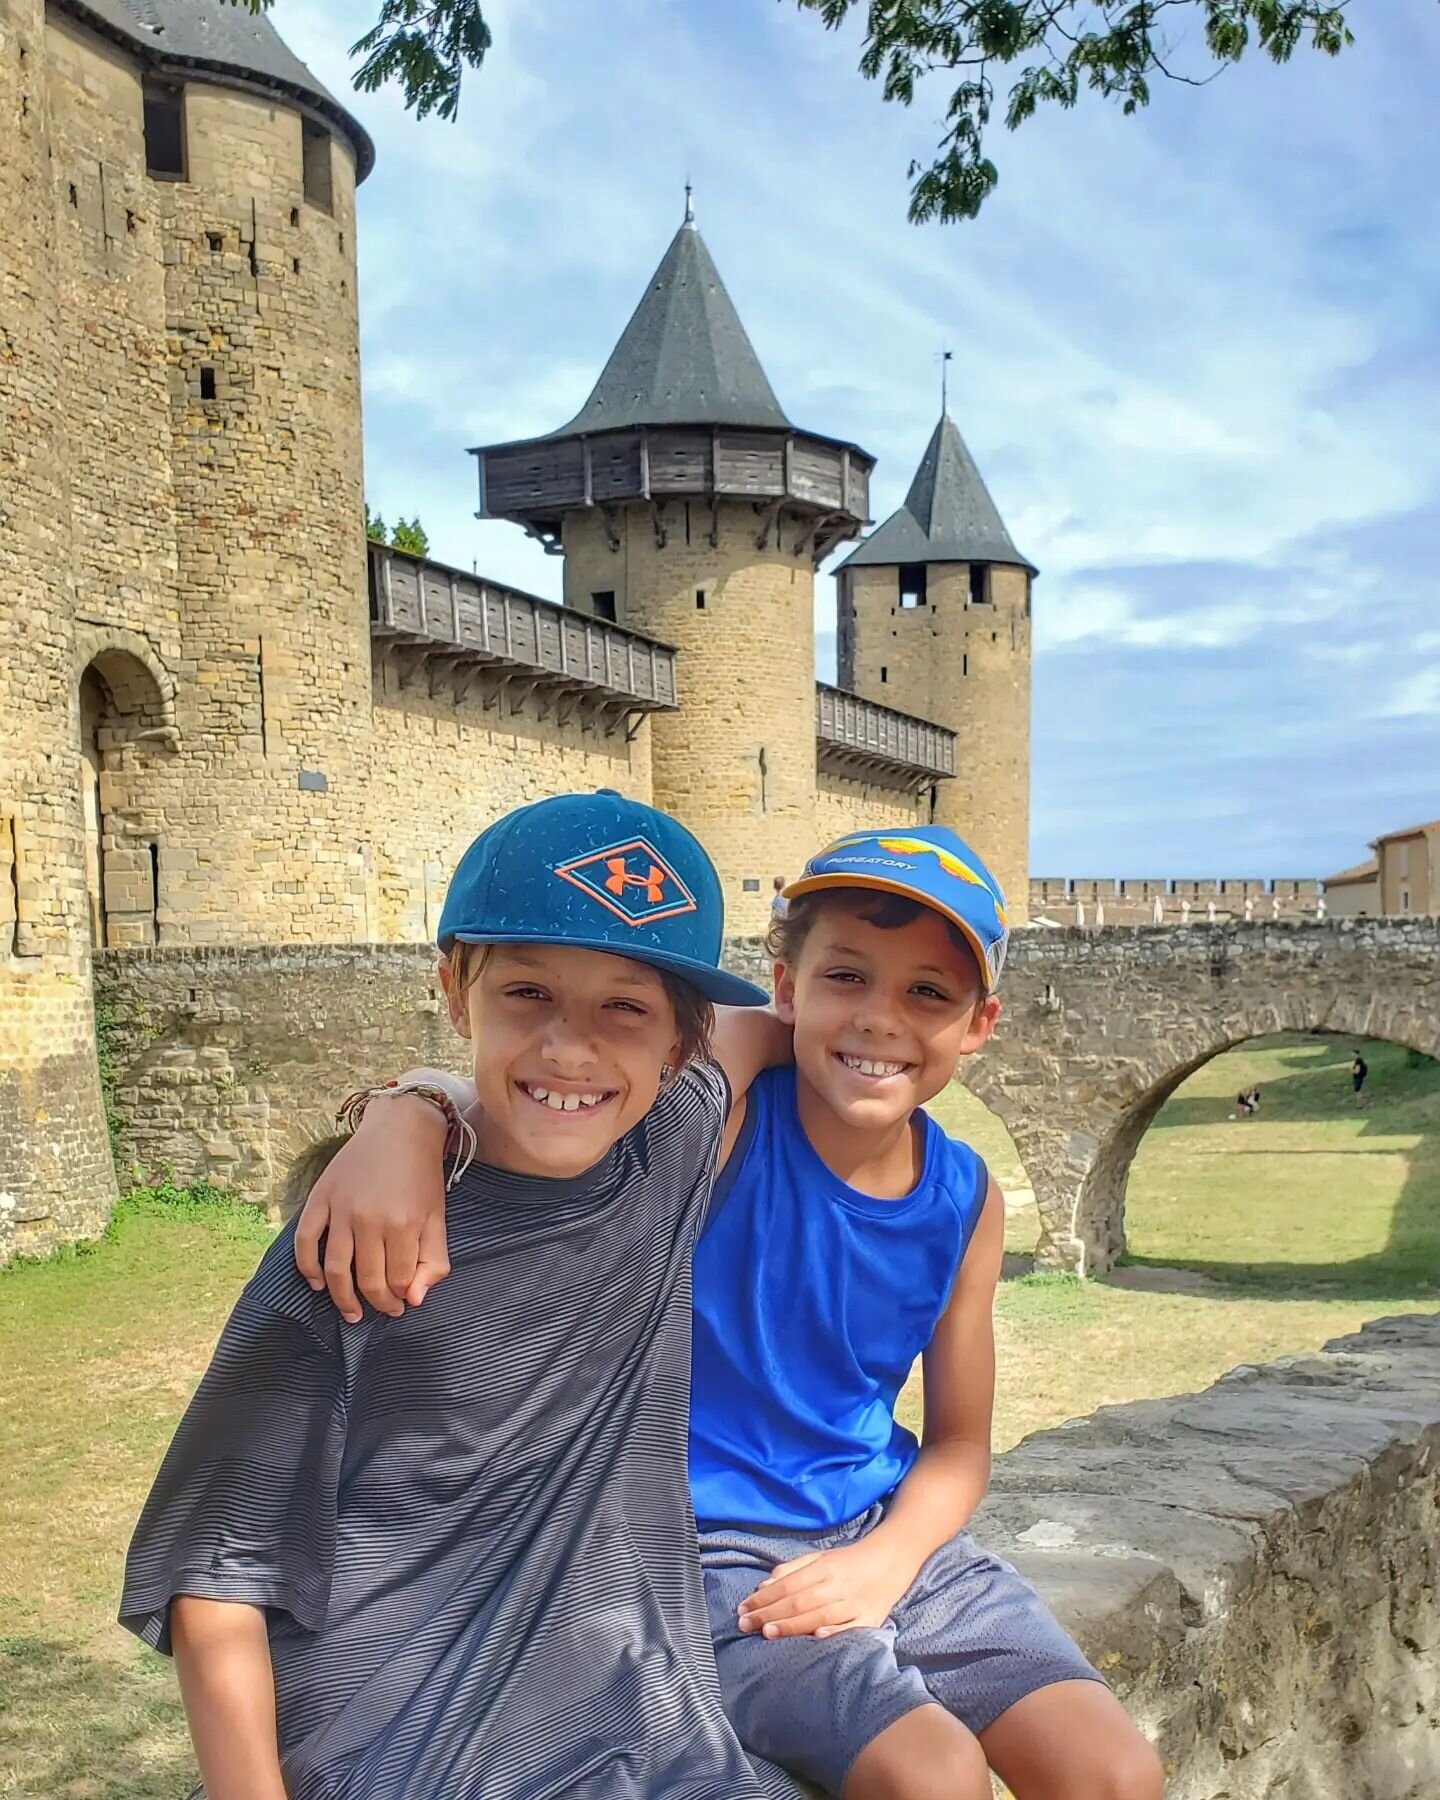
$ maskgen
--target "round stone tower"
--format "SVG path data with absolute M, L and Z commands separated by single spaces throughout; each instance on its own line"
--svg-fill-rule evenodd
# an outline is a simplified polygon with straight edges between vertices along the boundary
M 838 574 L 838 653 L 840 684 L 867 699 L 925 718 L 955 732 L 955 778 L 935 788 L 934 816 L 973 844 L 1002 884 L 1012 925 L 1028 918 L 1031 619 L 1031 583 L 1038 571 L 1019 554 L 948 411 L 936 426 L 903 505 L 842 562 Z
M 364 801 L 349 778 L 370 700 L 355 297 L 353 187 L 373 157 L 367 136 L 248 8 L 159 0 L 2 0 L 0 29 L 0 481 L 0 1089 L 0 1250 L 40 1249 L 95 1228 L 113 1189 L 94 1055 L 89 975 L 92 946 L 365 936 L 355 823 Z
M 730 932 L 759 933 L 768 921 L 773 876 L 793 876 L 814 846 L 816 769 L 813 571 L 834 545 L 856 534 L 865 518 L 872 458 L 854 446 L 801 430 L 789 423 L 768 381 L 687 206 L 686 216 L 580 414 L 549 438 L 480 449 L 481 516 L 513 519 L 565 557 L 565 602 L 677 648 L 680 711 L 650 718 L 654 801 L 696 831 L 720 869 Z

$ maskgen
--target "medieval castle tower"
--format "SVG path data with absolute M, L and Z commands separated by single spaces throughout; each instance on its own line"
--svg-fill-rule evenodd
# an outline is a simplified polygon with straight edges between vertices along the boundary
M 423 941 L 434 931 L 448 869 L 480 824 L 518 802 L 569 787 L 610 785 L 673 810 L 703 837 L 720 867 L 733 932 L 762 929 L 773 875 L 790 875 L 813 846 L 860 823 L 954 822 L 996 863 L 1016 918 L 1024 918 L 1030 578 L 949 419 L 942 419 L 903 507 L 841 566 L 841 687 L 814 683 L 813 577 L 822 560 L 866 526 L 872 458 L 855 445 L 788 420 L 688 211 L 588 400 L 571 422 L 546 438 L 478 450 L 483 513 L 513 520 L 564 557 L 564 606 L 364 541 L 353 192 L 373 160 L 366 132 L 286 49 L 265 16 L 188 0 L 0 0 L 0 887 L 0 1257 L 92 1229 L 113 1188 L 94 1053 L 89 962 L 97 948 Z

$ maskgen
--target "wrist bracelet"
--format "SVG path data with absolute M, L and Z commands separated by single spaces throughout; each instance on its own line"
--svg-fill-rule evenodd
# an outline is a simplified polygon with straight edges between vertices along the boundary
M 478 1153 L 478 1142 L 474 1129 L 462 1115 L 450 1095 L 442 1087 L 424 1082 L 406 1083 L 394 1080 L 357 1090 L 345 1098 L 336 1114 L 336 1126 L 352 1135 L 358 1128 L 370 1101 L 377 1097 L 413 1095 L 436 1107 L 447 1123 L 445 1153 L 456 1157 L 456 1164 L 446 1184 L 447 1193 L 468 1170 Z

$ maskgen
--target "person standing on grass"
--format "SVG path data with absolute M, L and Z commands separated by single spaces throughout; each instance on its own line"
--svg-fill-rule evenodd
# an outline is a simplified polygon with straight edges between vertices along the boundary
M 707 1055 L 714 1000 L 761 1008 L 768 996 L 716 967 L 723 936 L 720 882 L 701 847 L 671 818 L 614 794 L 566 795 L 512 812 L 481 834 L 459 863 L 440 922 L 441 979 L 454 1029 L 471 1042 L 479 1112 L 453 1124 L 472 1153 L 451 1171 L 448 1246 L 422 1250 L 421 1282 L 449 1276 L 419 1309 L 341 1314 L 297 1272 L 291 1226 L 273 1243 L 238 1303 L 161 1468 L 130 1547 L 120 1621 L 154 1648 L 173 1652 L 207 1800 L 759 1800 L 762 1789 L 723 1712 L 685 1483 L 685 1405 L 690 1343 L 690 1262 L 729 1102 L 785 1031 L 767 1014 L 735 1030 L 729 1079 Z M 388 1108 L 441 1158 L 449 1103 L 438 1093 L 370 1104 L 361 1129 Z M 332 1224 L 330 1257 L 350 1253 Z
M 1363 1090 L 1368 1074 L 1368 1065 L 1358 1050 L 1354 1054 L 1351 1067 L 1352 1089 L 1357 1107 L 1363 1105 Z
M 989 1800 L 992 1767 L 1018 1800 L 1160 1800 L 1161 1764 L 1114 1696 L 1014 1568 L 980 1548 L 964 1529 L 988 1484 L 995 1359 L 991 1310 L 1003 1249 L 1003 1196 L 978 1155 L 948 1138 L 923 1110 L 994 1030 L 1008 928 L 996 882 L 954 833 L 935 828 L 851 833 L 808 863 L 773 931 L 776 1012 L 794 1027 L 794 1065 L 764 1072 L 735 1111 L 695 1259 L 689 1474 L 725 1706 L 745 1747 L 845 1800 Z M 399 1305 L 420 1236 L 436 1227 L 412 1197 L 444 1207 L 433 1151 L 396 1115 L 333 1163 L 313 1200 L 368 1266 L 376 1304 Z M 899 1392 L 917 1358 L 924 1359 L 924 1432 L 920 1444 L 893 1416 Z

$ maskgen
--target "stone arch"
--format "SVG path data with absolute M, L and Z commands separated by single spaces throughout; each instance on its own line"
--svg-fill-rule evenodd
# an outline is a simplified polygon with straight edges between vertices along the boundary
M 87 888 L 92 940 L 97 947 L 157 941 L 160 838 L 147 824 L 131 790 L 137 759 L 177 748 L 174 681 L 145 637 L 125 629 L 82 625 L 77 633 L 77 687 Z
M 1261 1004 L 1247 1020 L 1227 1022 L 1219 1032 L 1197 1021 L 1167 1055 L 1156 1057 L 1136 1072 L 1146 1085 L 1105 1124 L 1075 1192 L 1068 1236 L 1079 1251 L 1079 1273 L 1100 1274 L 1110 1269 L 1126 1248 L 1125 1205 L 1131 1167 L 1140 1142 L 1160 1111 L 1183 1082 L 1216 1057 L 1247 1042 L 1285 1032 L 1321 1032 L 1358 1039 L 1380 1039 L 1433 1056 L 1440 1055 L 1440 1016 L 1417 1009 L 1413 993 L 1380 994 L 1337 993 L 1327 1001 L 1307 1004 L 1304 994 L 1290 994 L 1282 1005 Z
M 990 1117 L 987 1128 L 974 1133 L 974 1147 L 985 1156 L 990 1172 L 999 1182 L 1005 1194 L 1007 1217 L 1007 1273 L 1022 1272 L 1031 1265 L 1035 1232 L 1024 1233 L 1023 1246 L 1015 1231 L 1017 1208 L 1021 1215 L 1020 1224 L 1039 1201 L 1021 1140 L 1025 1129 L 1024 1113 L 981 1055 L 961 1064 L 954 1084 L 965 1091 L 972 1105 L 978 1104 Z M 1020 1250 L 1024 1260 L 1019 1263 L 1009 1250 Z M 942 1121 L 950 1130 L 953 1122 L 945 1117 Z M 969 1138 L 971 1134 L 962 1129 L 959 1135 Z M 936 1112 L 936 1102 L 928 1109 Z
M 90 674 L 103 690 L 108 706 L 102 727 L 113 734 L 113 742 L 103 747 L 114 748 L 121 742 L 150 742 L 174 749 L 178 744 L 174 680 L 146 637 L 126 628 L 80 624 L 76 634 L 76 670 L 82 682 Z
M 1179 1083 L 1216 1055 L 1248 1040 L 1278 1033 L 1325 1031 L 1383 1039 L 1430 1054 L 1440 1053 L 1440 922 L 1429 918 L 1235 923 L 1161 929 L 1118 926 L 1097 934 L 1070 930 L 1015 933 L 1001 990 L 1002 1016 L 995 1037 L 965 1069 L 964 1080 L 1004 1119 L 1032 1181 L 1039 1217 L 1038 1266 L 1086 1275 L 1105 1273 L 1124 1246 L 1124 1203 L 1132 1156 L 1145 1130 Z

